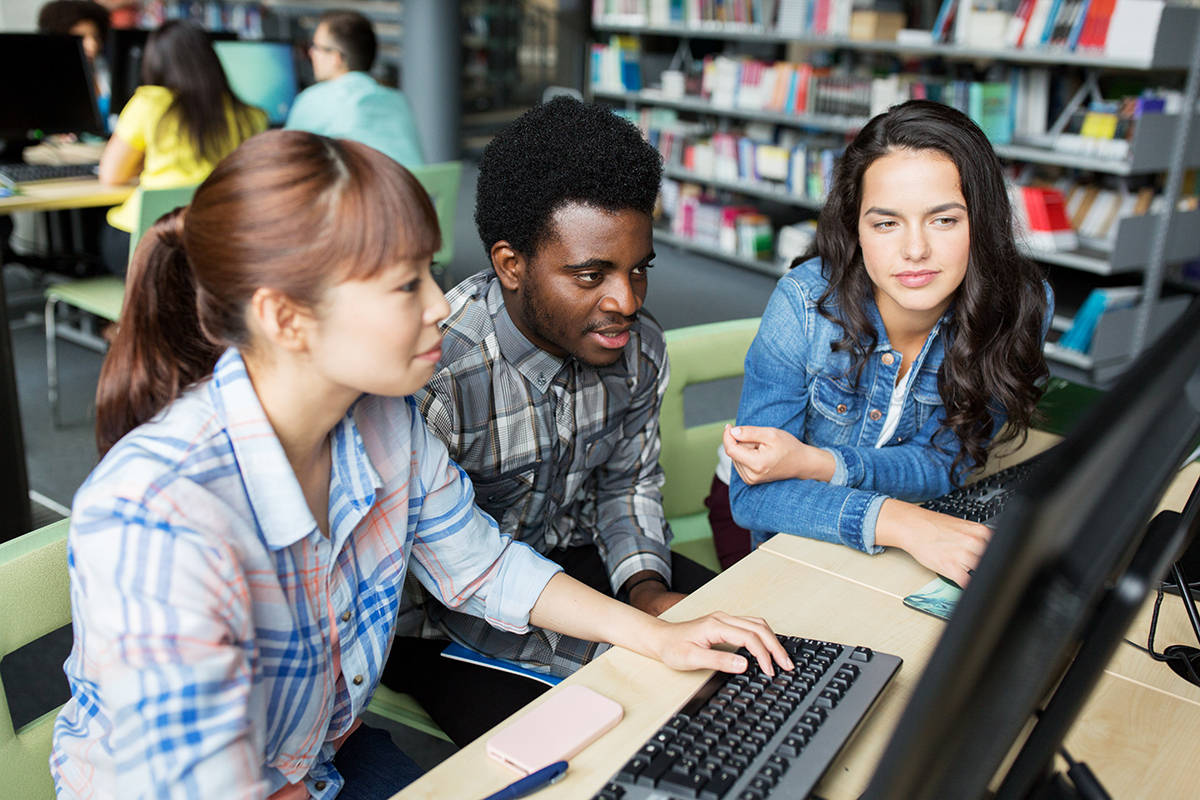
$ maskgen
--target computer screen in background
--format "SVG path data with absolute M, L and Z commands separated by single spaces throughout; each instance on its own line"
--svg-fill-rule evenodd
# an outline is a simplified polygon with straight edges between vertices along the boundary
M 990 544 L 917 685 L 862 800 L 926 800 L 990 798 L 989 783 L 999 787 L 996 800 L 1024 799 L 1053 780 L 1054 756 L 1147 595 L 1196 532 L 1196 497 L 1182 519 L 1147 526 L 1146 522 L 1200 433 L 1200 301 L 1194 301 L 1188 311 L 1044 458 L 1006 506 Z
M 0 143 L 5 143 L 0 160 L 20 161 L 22 148 L 48 134 L 63 133 L 103 133 L 105 129 L 97 107 L 95 85 L 79 36 L 21 33 L 0 33 L 0 99 Z
M 243 102 L 263 109 L 267 112 L 271 126 L 282 126 L 298 91 L 292 44 L 283 42 L 249 41 L 215 41 L 214 46 L 233 91 Z
M 112 85 L 110 107 L 110 114 L 119 114 L 142 81 L 141 76 L 141 67 L 147 41 L 151 31 L 144 29 L 112 29 L 109 33 L 105 54 L 110 68 Z M 207 31 L 209 41 L 236 41 L 238 37 L 235 31 Z

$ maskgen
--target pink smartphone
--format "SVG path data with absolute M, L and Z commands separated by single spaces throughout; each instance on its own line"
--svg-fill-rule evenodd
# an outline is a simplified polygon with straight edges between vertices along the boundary
M 486 751 L 489 756 L 522 774 L 528 774 L 561 760 L 568 760 L 619 723 L 623 716 L 623 708 L 616 702 L 582 686 L 570 685 L 523 717 L 505 727 L 486 742 Z

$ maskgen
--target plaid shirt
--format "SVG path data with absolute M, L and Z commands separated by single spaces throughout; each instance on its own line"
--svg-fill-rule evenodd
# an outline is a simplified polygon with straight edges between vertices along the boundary
M 659 425 L 661 402 L 669 377 L 664 334 L 652 317 L 641 312 L 621 357 L 612 367 L 594 368 L 572 358 L 556 358 L 528 341 L 508 315 L 494 270 L 485 270 L 446 293 L 453 313 L 443 325 L 445 336 L 439 370 L 416 398 L 429 426 L 472 479 L 478 504 L 498 521 L 502 531 L 542 552 L 594 542 L 606 565 L 614 594 L 635 573 L 648 569 L 670 580 L 669 533 L 662 510 Z M 503 634 L 425 600 L 419 591 L 412 592 L 427 614 L 422 634 L 428 638 L 447 636 L 487 655 L 525 662 L 533 669 L 567 675 L 602 650 L 597 645 L 544 631 L 521 637 Z
M 51 765 L 59 798 L 259 798 L 300 780 L 315 799 L 333 798 L 344 783 L 331 764 L 337 738 L 345 734 L 369 702 L 391 645 L 406 567 L 438 599 L 516 633 L 527 629 L 530 609 L 557 567 L 504 535 L 475 507 L 469 482 L 426 428 L 411 398 L 362 397 L 331 433 L 330 538 L 321 534 L 236 350 L 224 353 L 212 379 L 193 388 L 156 418 L 120 440 L 76 494 L 68 544 L 74 626 L 74 648 L 65 666 L 73 695 L 56 720 Z

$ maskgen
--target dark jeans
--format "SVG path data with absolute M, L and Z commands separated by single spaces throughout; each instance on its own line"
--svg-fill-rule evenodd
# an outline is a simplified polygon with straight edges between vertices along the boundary
M 104 268 L 111 274 L 124 277 L 128 267 L 129 253 L 131 234 L 106 224 L 101 230 L 100 239 L 101 256 Z
M 345 784 L 338 796 L 338 800 L 386 800 L 423 775 L 423 770 L 407 755 L 394 744 L 389 733 L 385 730 L 360 724 L 353 734 L 344 741 L 334 758 L 333 764 L 345 780 Z
M 395 642 L 381 679 L 383 684 L 394 690 L 412 695 L 457 746 L 465 746 L 549 689 L 547 685 L 535 680 L 492 669 L 440 657 L 447 642 L 398 637 Z M 567 574 L 608 596 L 612 596 L 608 573 L 594 545 L 554 551 L 546 555 L 562 566 Z M 680 555 L 672 553 L 672 590 L 690 594 L 716 575 L 712 571 Z

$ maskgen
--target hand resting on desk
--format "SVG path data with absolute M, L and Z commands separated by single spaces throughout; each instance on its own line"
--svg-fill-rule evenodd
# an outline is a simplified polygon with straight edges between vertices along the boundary
M 923 565 L 965 588 L 991 536 L 991 531 L 987 526 L 939 513 L 897 499 L 889 499 L 884 502 L 876 524 L 875 544 L 902 549 Z M 776 428 L 743 425 L 736 427 L 727 426 L 723 436 L 724 447 L 743 481 L 749 485 L 788 479 L 830 481 L 834 471 L 833 456 L 825 450 L 805 444 L 791 434 Z
M 712 669 L 739 674 L 748 667 L 746 659 L 734 653 L 711 649 L 716 645 L 726 644 L 747 648 L 767 675 L 774 675 L 773 661 L 788 670 L 793 669 L 793 663 L 766 622 L 756 618 L 737 617 L 717 612 L 689 621 L 677 623 L 666 622 L 597 592 L 563 573 L 558 573 L 548 583 L 531 611 L 530 622 L 535 625 L 582 639 L 609 642 L 662 662 L 673 669 L 683 670 Z

